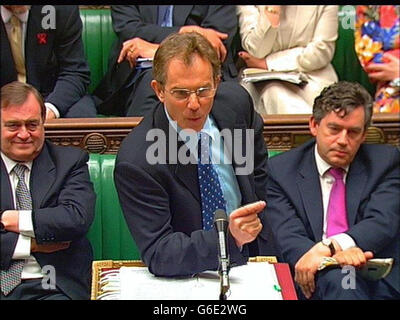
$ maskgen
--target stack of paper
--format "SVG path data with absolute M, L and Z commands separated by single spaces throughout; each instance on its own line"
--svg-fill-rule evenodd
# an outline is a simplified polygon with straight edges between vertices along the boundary
M 220 281 L 218 273 L 210 271 L 199 274 L 192 277 L 176 278 L 156 277 L 150 273 L 146 267 L 120 267 L 120 299 L 127 300 L 218 300 L 220 291 Z M 227 295 L 227 300 L 282 300 L 282 295 L 273 265 L 266 262 L 250 262 L 246 265 L 233 268 L 229 271 L 230 285 L 230 291 Z
M 298 85 L 302 85 L 307 83 L 307 76 L 300 72 L 284 72 L 268 71 L 264 69 L 254 68 L 245 68 L 242 73 L 242 81 L 246 83 L 249 82 L 257 82 L 271 80 L 278 80 L 290 82 Z

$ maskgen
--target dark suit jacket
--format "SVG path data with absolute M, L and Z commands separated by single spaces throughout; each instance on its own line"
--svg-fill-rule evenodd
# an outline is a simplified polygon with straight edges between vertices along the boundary
M 82 28 L 82 23 L 80 19 L 78 6 L 67 5 L 63 6 L 54 6 L 56 10 L 56 29 L 42 29 L 42 19 L 47 16 L 48 12 L 42 13 L 42 6 L 34 5 L 30 8 L 25 41 L 25 60 L 27 76 L 27 82 L 37 88 L 47 102 L 54 104 L 62 116 L 67 112 L 69 108 L 85 95 L 90 81 L 90 71 L 85 59 L 81 36 Z M 0 18 L 1 56 L 0 81 L 1 86 L 18 79 L 4 23 Z M 38 37 L 42 33 L 46 35 L 46 43 L 40 44 Z
M 87 166 L 88 154 L 76 148 L 56 146 L 46 142 L 39 156 L 34 160 L 30 180 L 30 188 L 33 204 L 33 223 L 36 240 L 38 244 L 43 244 L 53 242 L 72 241 L 68 249 L 52 253 L 33 253 L 41 267 L 48 265 L 54 266 L 56 273 L 56 286 L 72 299 L 89 299 L 90 295 L 91 264 L 93 257 L 91 245 L 85 236 L 94 218 L 95 194 L 90 180 Z M 18 238 L 18 234 L 11 232 L 1 233 L 1 269 L 8 269 Z M 1 210 L 14 209 L 12 190 L 4 164 L 1 159 Z
M 129 82 L 134 73 L 126 61 L 117 65 L 117 60 L 124 41 L 137 37 L 153 43 L 161 43 L 169 34 L 178 32 L 181 27 L 187 25 L 195 25 L 207 28 L 211 28 L 229 35 L 228 39 L 224 41 L 227 51 L 227 56 L 226 60 L 223 64 L 223 75 L 225 80 L 230 80 L 237 77 L 237 70 L 234 63 L 231 49 L 233 37 L 235 36 L 237 29 L 237 22 L 235 6 L 223 5 L 175 5 L 173 13 L 173 27 L 162 27 L 157 24 L 158 6 L 154 5 L 116 5 L 111 8 L 114 31 L 118 34 L 118 39 L 110 53 L 108 72 L 94 92 L 96 96 L 105 101 L 114 95 L 116 99 L 120 96 L 119 90 Z M 114 108 L 124 103 L 127 98 L 125 97 L 113 102 Z M 102 109 L 105 107 L 100 107 L 100 111 L 104 113 L 109 112 Z M 114 110 L 114 114 L 119 113 Z
M 154 142 L 145 140 L 150 129 L 159 129 L 166 133 L 167 139 L 166 151 L 171 143 L 178 143 L 178 149 L 182 146 L 182 141 L 176 142 L 176 138 L 168 138 L 169 124 L 163 107 L 160 103 L 127 137 L 122 144 L 117 157 L 115 171 L 115 181 L 121 205 L 130 231 L 140 250 L 142 259 L 155 275 L 165 276 L 188 275 L 208 270 L 216 270 L 218 266 L 217 241 L 217 234 L 215 230 L 206 231 L 202 230 L 201 204 L 197 172 L 197 164 L 169 164 L 150 164 L 146 159 L 146 152 Z M 255 135 L 254 172 L 248 175 L 236 175 L 241 192 L 243 204 L 265 199 L 266 190 L 265 185 L 267 156 L 262 133 L 263 123 L 261 117 L 254 111 L 250 97 L 242 87 L 240 92 L 235 92 L 230 96 L 218 97 L 213 104 L 212 115 L 220 129 L 240 129 L 244 139 L 244 129 L 254 129 Z M 257 240 L 249 246 L 245 245 L 241 253 L 230 234 L 228 238 L 231 262 L 235 265 L 247 263 L 248 255 L 258 255 Z M 263 232 L 258 241 L 258 247 L 265 247 L 268 234 Z M 240 137 L 240 132 L 235 132 L 236 137 Z M 239 167 L 234 163 L 234 168 Z
M 346 199 L 349 229 L 346 233 L 353 238 L 356 243 L 362 250 L 374 252 L 375 257 L 393 257 L 395 261 L 394 268 L 385 280 L 400 292 L 400 270 L 399 266 L 400 256 L 400 197 L 400 153 L 396 148 L 385 145 L 365 145 L 361 146 L 355 158 L 350 166 L 346 180 Z M 323 229 L 323 210 L 321 190 L 314 154 L 315 139 L 293 150 L 271 158 L 268 164 L 268 209 L 267 220 L 270 224 L 285 262 L 287 262 L 293 267 L 299 259 L 317 242 L 321 240 Z

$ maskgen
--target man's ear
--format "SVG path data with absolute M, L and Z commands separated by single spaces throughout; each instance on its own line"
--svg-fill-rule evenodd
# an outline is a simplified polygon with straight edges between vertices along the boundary
M 317 134 L 317 128 L 318 124 L 313 116 L 311 116 L 309 120 L 309 127 L 311 134 L 315 137 Z
M 158 98 L 163 104 L 165 99 L 164 91 L 162 87 L 156 80 L 152 80 L 151 82 L 151 86 Z

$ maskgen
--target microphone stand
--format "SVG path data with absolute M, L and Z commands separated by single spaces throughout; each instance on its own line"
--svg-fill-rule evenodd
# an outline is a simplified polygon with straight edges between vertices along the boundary
M 214 225 L 218 235 L 218 241 L 219 263 L 220 289 L 220 293 L 219 300 L 227 300 L 226 294 L 229 290 L 230 286 L 229 281 L 229 268 L 230 264 L 229 257 L 227 242 L 227 238 L 228 226 L 229 223 L 227 215 L 223 209 L 217 209 L 214 214 Z
M 220 273 L 219 271 L 220 279 L 220 293 L 219 300 L 227 300 L 227 298 L 226 294 L 229 290 L 230 286 L 229 281 L 229 258 L 221 258 L 220 261 Z

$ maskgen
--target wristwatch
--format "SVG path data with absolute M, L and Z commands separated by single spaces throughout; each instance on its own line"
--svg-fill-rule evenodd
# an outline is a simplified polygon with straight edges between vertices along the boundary
M 334 255 L 336 251 L 334 246 L 332 240 L 328 238 L 322 239 L 322 244 L 326 246 L 330 249 L 331 255 L 332 256 Z

